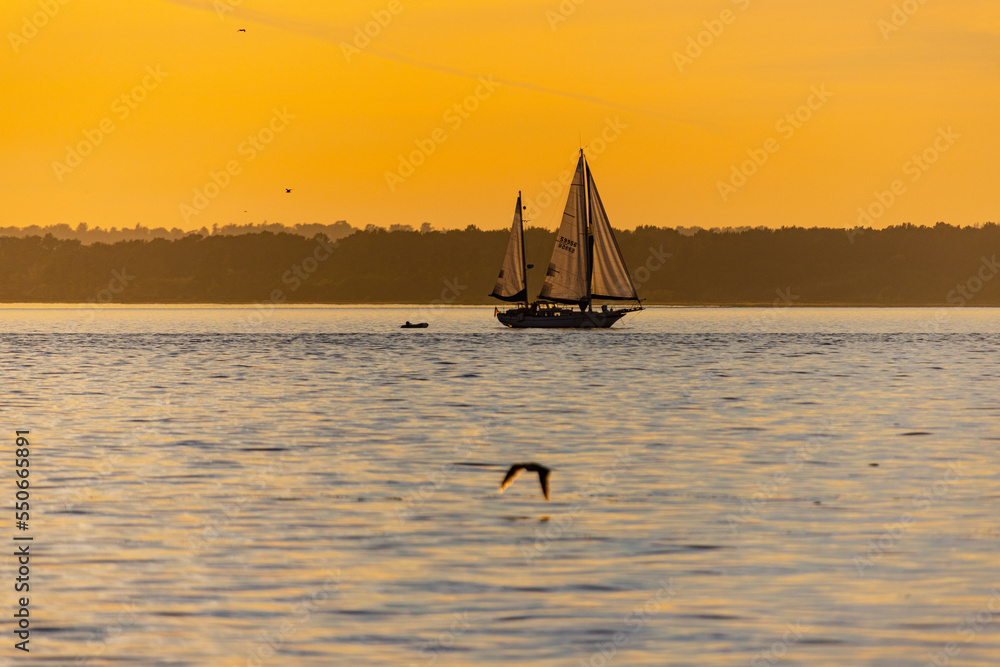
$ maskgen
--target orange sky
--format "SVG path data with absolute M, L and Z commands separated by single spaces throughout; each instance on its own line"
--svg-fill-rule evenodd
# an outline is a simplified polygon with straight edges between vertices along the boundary
M 582 141 L 614 226 L 856 225 L 862 206 L 876 225 L 998 222 L 997 157 L 1000 153 L 1000 17 L 995 0 L 926 1 L 676 0 L 476 0 L 375 0 L 320 3 L 296 0 L 5 0 L 0 16 L 5 41 L 0 47 L 0 171 L 6 195 L 0 225 L 53 224 L 195 228 L 242 222 L 348 222 L 356 226 L 430 223 L 436 227 L 506 228 L 518 189 L 532 202 L 531 222 L 554 230 L 565 196 L 543 206 Z M 374 38 L 357 38 L 367 26 Z

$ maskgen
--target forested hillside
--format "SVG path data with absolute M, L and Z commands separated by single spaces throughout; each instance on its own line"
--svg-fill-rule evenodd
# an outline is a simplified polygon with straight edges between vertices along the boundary
M 53 236 L 0 237 L 0 302 L 231 303 L 274 302 L 305 303 L 487 303 L 507 243 L 508 231 L 482 231 L 472 227 L 465 230 L 429 231 L 366 229 L 332 242 L 324 233 L 308 238 L 297 234 L 264 232 L 239 235 L 188 235 L 181 238 L 83 244 L 78 239 L 58 239 Z M 906 225 L 880 230 L 854 230 L 802 228 L 684 233 L 671 229 L 649 227 L 617 232 L 620 247 L 643 299 L 652 304 L 772 304 L 777 298 L 799 305 L 1000 305 L 995 255 L 1000 251 L 1000 227 L 992 224 L 962 228 L 941 224 L 931 228 Z M 536 295 L 554 240 L 554 233 L 533 227 L 525 232 L 531 293 Z

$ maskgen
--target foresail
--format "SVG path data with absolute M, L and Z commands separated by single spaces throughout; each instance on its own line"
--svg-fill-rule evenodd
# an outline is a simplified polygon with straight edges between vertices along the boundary
M 527 293 L 523 233 L 522 211 L 521 198 L 519 194 L 510 235 L 506 252 L 499 276 L 491 296 L 504 301 L 518 302 L 527 300 Z
M 625 264 L 589 168 L 586 168 L 590 201 L 591 230 L 594 240 L 592 282 L 592 294 L 594 299 L 630 300 L 637 299 L 637 294 Z
M 570 190 L 550 262 L 539 298 L 546 300 L 567 303 L 577 303 L 590 300 L 589 278 L 587 269 L 588 263 L 588 252 L 586 195 L 584 183 L 585 162 L 581 154 Z

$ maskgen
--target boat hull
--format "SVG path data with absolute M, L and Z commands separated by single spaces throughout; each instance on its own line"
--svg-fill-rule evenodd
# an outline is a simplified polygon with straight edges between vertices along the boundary
M 533 312 L 525 308 L 517 308 L 497 313 L 496 317 L 503 324 L 512 328 L 609 328 L 617 322 L 628 313 L 639 309 L 610 309 L 606 311 L 582 311 L 570 309 L 552 309 Z

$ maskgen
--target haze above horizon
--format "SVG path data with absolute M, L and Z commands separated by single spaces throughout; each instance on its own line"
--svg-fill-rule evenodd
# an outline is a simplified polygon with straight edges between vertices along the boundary
M 523 190 L 531 224 L 556 228 L 565 196 L 563 183 L 581 144 L 585 147 L 614 227 L 877 226 L 903 223 L 967 225 L 996 220 L 995 156 L 1000 150 L 1000 119 L 996 118 L 1000 16 L 988 0 L 942 4 L 889 0 L 844 2 L 819 8 L 790 0 L 651 3 L 568 0 L 485 0 L 474 7 L 452 0 L 412 4 L 406 0 L 349 1 L 326 7 L 298 0 L 139 0 L 125 4 L 108 0 L 15 0 L 1 10 L 0 79 L 8 101 L 0 111 L 0 170 L 8 195 L 0 226 L 88 223 L 93 226 L 196 228 L 261 222 L 381 225 L 430 223 L 437 228 L 506 228 L 517 192 Z

